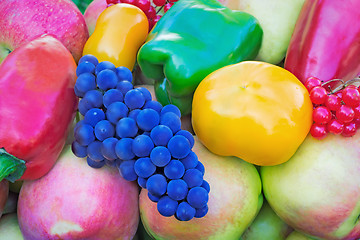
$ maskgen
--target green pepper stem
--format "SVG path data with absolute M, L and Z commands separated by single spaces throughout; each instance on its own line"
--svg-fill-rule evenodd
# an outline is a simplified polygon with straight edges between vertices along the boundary
M 26 168 L 25 161 L 17 158 L 14 156 L 8 153 L 4 148 L 0 148 L 0 180 L 1 182 L 4 178 L 7 180 L 11 182 L 15 182 L 16 180 L 20 179 L 24 172 Z

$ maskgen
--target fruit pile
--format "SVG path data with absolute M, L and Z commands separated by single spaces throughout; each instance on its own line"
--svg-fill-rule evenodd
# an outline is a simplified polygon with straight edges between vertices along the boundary
M 314 106 L 313 115 L 313 120 L 314 122 L 311 128 L 310 132 L 313 137 L 320 139 L 324 138 L 329 133 L 336 134 L 340 134 L 345 137 L 349 137 L 354 136 L 356 132 L 360 127 L 360 98 L 359 87 L 352 84 L 355 81 L 350 81 L 346 84 L 342 81 L 342 85 L 335 90 L 332 90 L 330 84 L 340 80 L 331 80 L 323 83 L 322 81 L 315 77 L 311 77 L 304 83 L 309 92 L 311 100 Z
M 74 129 L 75 140 L 72 144 L 72 148 L 75 155 L 81 158 L 87 158 L 88 165 L 94 168 L 100 168 L 106 164 L 118 168 L 123 178 L 129 181 L 137 181 L 140 187 L 147 189 L 149 198 L 156 203 L 160 214 L 167 217 L 175 215 L 180 221 L 187 221 L 195 217 L 200 218 L 206 215 L 208 209 L 207 205 L 210 186 L 203 178 L 205 170 L 203 165 L 198 159 L 195 153 L 191 150 L 194 144 L 194 139 L 191 133 L 181 129 L 180 110 L 174 105 L 167 105 L 163 107 L 159 102 L 153 100 L 150 92 L 144 87 L 133 88 L 132 79 L 132 73 L 128 68 L 120 66 L 116 68 L 114 64 L 108 61 L 98 62 L 97 58 L 92 55 L 84 55 L 79 61 L 76 73 L 78 77 L 74 89 L 75 93 L 80 99 L 78 109 L 83 118 L 76 125 Z

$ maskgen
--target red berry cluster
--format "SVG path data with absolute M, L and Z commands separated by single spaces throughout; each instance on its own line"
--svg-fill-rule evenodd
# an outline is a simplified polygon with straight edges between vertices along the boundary
M 145 14 L 148 18 L 149 22 L 149 32 L 162 16 L 161 14 L 161 10 L 163 10 L 163 13 L 167 12 L 177 0 L 124 0 L 106 0 L 108 6 L 119 3 L 126 3 L 139 7 Z
M 313 123 L 310 132 L 313 137 L 320 139 L 324 138 L 328 134 L 326 133 L 340 134 L 345 137 L 352 137 L 360 127 L 360 87 L 350 84 L 344 84 L 336 91 L 327 90 L 328 82 L 324 83 L 317 78 L 313 77 L 309 77 L 305 83 L 305 86 L 308 90 L 310 94 L 310 98 L 314 107 L 312 118 L 313 116 Z

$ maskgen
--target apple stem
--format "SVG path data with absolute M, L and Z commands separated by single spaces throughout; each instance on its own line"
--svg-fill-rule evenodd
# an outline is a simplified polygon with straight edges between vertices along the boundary
M 0 183 L 4 178 L 7 180 L 11 182 L 15 182 L 16 180 L 20 179 L 24 172 L 26 168 L 25 161 L 18 158 L 8 153 L 4 148 L 0 148 Z

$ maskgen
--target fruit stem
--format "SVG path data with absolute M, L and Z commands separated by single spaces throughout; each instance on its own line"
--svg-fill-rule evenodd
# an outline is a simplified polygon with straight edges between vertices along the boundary
M 15 182 L 16 180 L 20 179 L 24 172 L 26 168 L 25 161 L 17 158 L 14 156 L 8 153 L 4 148 L 0 148 L 0 180 L 1 182 L 4 178 L 7 180 L 11 182 Z

